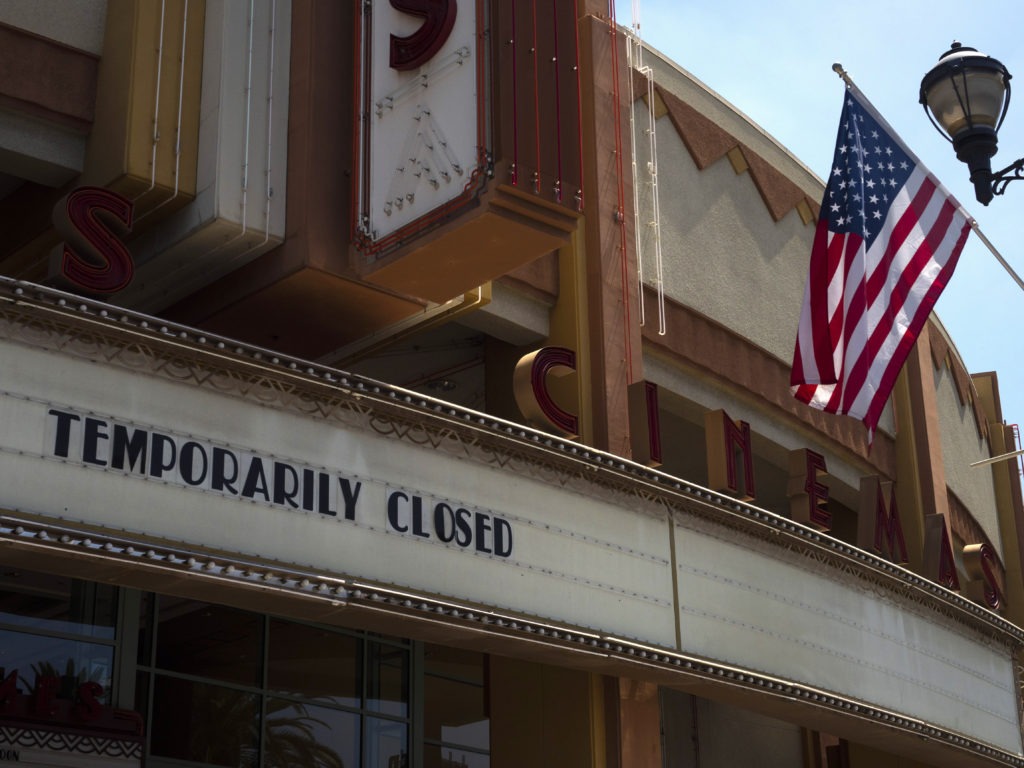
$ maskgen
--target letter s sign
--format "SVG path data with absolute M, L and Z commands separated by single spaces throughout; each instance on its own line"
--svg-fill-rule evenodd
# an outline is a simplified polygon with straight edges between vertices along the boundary
M 56 271 L 75 286 L 91 293 L 110 294 L 122 290 L 130 283 L 134 272 L 134 264 L 130 253 L 117 234 L 109 227 L 114 226 L 123 233 L 132 230 L 133 206 L 130 201 L 107 189 L 85 186 L 76 189 L 56 204 L 53 214 L 54 226 L 66 241 L 58 250 L 59 267 Z
M 457 13 L 457 0 L 390 0 L 392 7 L 401 12 L 424 18 L 423 25 L 408 37 L 390 36 L 390 66 L 396 70 L 405 71 L 417 68 L 429 60 L 440 50 L 452 31 Z

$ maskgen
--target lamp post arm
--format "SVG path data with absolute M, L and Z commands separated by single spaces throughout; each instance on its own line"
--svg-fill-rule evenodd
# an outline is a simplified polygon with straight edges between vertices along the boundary
M 1011 181 L 1024 178 L 1024 158 L 1021 158 L 1005 168 L 992 174 L 992 190 L 994 195 L 1002 195 Z

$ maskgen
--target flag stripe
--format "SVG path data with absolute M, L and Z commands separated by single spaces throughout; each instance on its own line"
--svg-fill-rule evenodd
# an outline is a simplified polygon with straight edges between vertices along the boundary
M 970 229 L 967 214 L 899 139 L 857 89 L 851 87 L 846 93 L 832 169 L 814 239 L 794 355 L 791 388 L 796 399 L 829 412 L 846 414 L 862 419 L 873 434 L 899 372 L 943 288 L 949 280 Z
M 841 412 L 856 416 L 864 415 L 851 409 L 853 402 L 867 378 L 868 370 L 880 353 L 893 351 L 895 342 L 888 348 L 882 347 L 886 340 L 892 340 L 893 333 L 901 333 L 907 325 L 903 305 L 907 295 L 907 285 L 915 280 L 921 269 L 920 251 L 916 239 L 909 238 L 919 222 L 914 210 L 927 209 L 934 186 L 926 183 L 922 185 L 909 206 L 900 213 L 895 204 L 889 215 L 899 215 L 889 240 L 877 240 L 873 251 L 882 250 L 882 255 L 873 273 L 866 281 L 866 307 L 858 307 L 859 314 L 857 332 L 852 334 L 848 352 L 854 362 L 849 366 L 845 390 L 849 393 L 843 397 Z
M 864 407 L 864 417 L 877 423 L 898 374 L 940 294 L 947 284 L 970 231 L 970 224 L 965 221 L 958 229 L 954 226 L 947 227 L 942 233 L 941 243 L 937 247 L 944 252 L 956 253 L 956 257 L 947 259 L 931 276 L 925 276 L 923 288 L 925 292 L 920 302 L 918 311 L 901 337 L 893 354 L 877 377 L 879 384 L 878 391 L 872 401 Z M 947 203 L 946 207 L 952 209 L 952 205 Z

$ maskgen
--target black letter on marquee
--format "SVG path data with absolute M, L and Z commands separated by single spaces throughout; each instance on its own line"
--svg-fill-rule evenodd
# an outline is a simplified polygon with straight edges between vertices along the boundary
M 188 441 L 180 449 L 180 474 L 182 478 L 188 485 L 195 486 L 201 485 L 205 481 L 208 469 L 208 460 L 205 449 L 198 443 L 194 441 Z M 197 478 L 194 471 L 195 458 L 197 454 L 201 461 L 201 469 Z
M 241 496 L 253 499 L 256 494 L 260 494 L 266 502 L 270 503 L 270 496 L 262 460 L 258 457 L 253 457 L 247 472 L 241 493 Z
M 239 478 L 239 465 L 238 460 L 232 452 L 224 448 L 214 447 L 213 451 L 211 488 L 217 491 L 226 491 L 237 495 L 238 491 L 234 484 Z M 231 469 L 230 476 L 225 470 L 230 459 Z
M 502 518 L 496 517 L 494 520 L 494 554 L 500 557 L 510 557 L 513 547 L 513 534 L 511 526 L 509 522 Z
M 173 469 L 176 463 L 176 455 L 177 451 L 176 446 L 172 438 L 161 433 L 152 433 L 152 448 L 149 475 L 153 477 L 161 477 L 165 471 Z M 164 461 L 165 449 L 169 449 L 169 458 L 167 462 Z
M 115 424 L 113 428 L 113 442 L 110 465 L 114 468 L 124 470 L 126 458 L 129 471 L 145 472 L 148 435 L 146 430 L 136 429 L 129 435 L 128 428 L 122 425 Z M 138 469 L 135 468 L 138 462 Z
M 297 470 L 289 464 L 275 461 L 273 473 L 274 481 L 274 503 L 281 506 L 287 505 L 293 508 L 298 508 L 298 504 L 294 500 L 299 492 L 299 482 Z
M 98 453 L 99 441 L 109 439 L 107 434 L 103 429 L 107 425 L 104 420 L 88 417 L 85 420 L 83 458 L 84 462 L 103 466 L 107 465 L 105 461 L 99 457 Z
M 361 482 L 356 481 L 354 488 L 348 479 L 339 477 L 339 482 L 343 496 L 345 508 L 345 519 L 350 520 L 355 520 L 355 507 L 361 488 Z
M 48 413 L 57 417 L 57 427 L 54 444 L 54 455 L 63 458 L 68 458 L 70 431 L 71 421 L 77 421 L 81 418 L 74 414 L 61 411 L 52 408 Z
M 393 491 L 388 498 L 388 509 L 387 513 L 390 526 L 397 531 L 403 533 L 408 531 L 408 526 L 400 526 L 398 516 L 398 504 L 399 500 L 408 501 L 408 496 L 404 493 L 400 491 Z

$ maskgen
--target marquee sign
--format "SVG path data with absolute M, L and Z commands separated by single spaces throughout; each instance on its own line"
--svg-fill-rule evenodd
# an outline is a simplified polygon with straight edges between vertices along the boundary
M 472 0 L 377 0 L 359 4 L 362 55 L 357 110 L 361 117 L 358 133 L 357 229 L 364 250 L 376 251 L 428 225 L 439 214 L 468 197 L 467 193 L 476 182 L 483 145 L 482 137 L 479 35 L 477 3 Z
M 1014 754 L 1021 752 L 1013 640 L 990 624 L 963 622 L 942 611 L 943 596 L 907 587 L 897 568 L 845 568 L 807 553 L 773 515 L 680 483 L 659 487 L 584 454 L 531 443 L 461 418 L 455 405 L 446 413 L 400 401 L 398 390 L 364 396 L 350 379 L 338 386 L 287 368 L 236 356 L 226 361 L 214 344 L 184 340 L 174 331 L 98 334 L 97 305 L 83 308 L 80 327 L 74 306 L 54 311 L 25 302 L 0 306 L 0 351 L 5 361 L 0 394 L 0 508 L 83 531 L 117 531 L 217 557 L 274 562 L 495 609 L 698 658 L 817 689 L 959 733 Z M 992 570 L 983 547 L 972 554 L 974 571 Z M 122 578 L 131 585 L 136 565 L 125 563 Z M 488 434 L 483 446 L 468 437 L 478 429 Z

